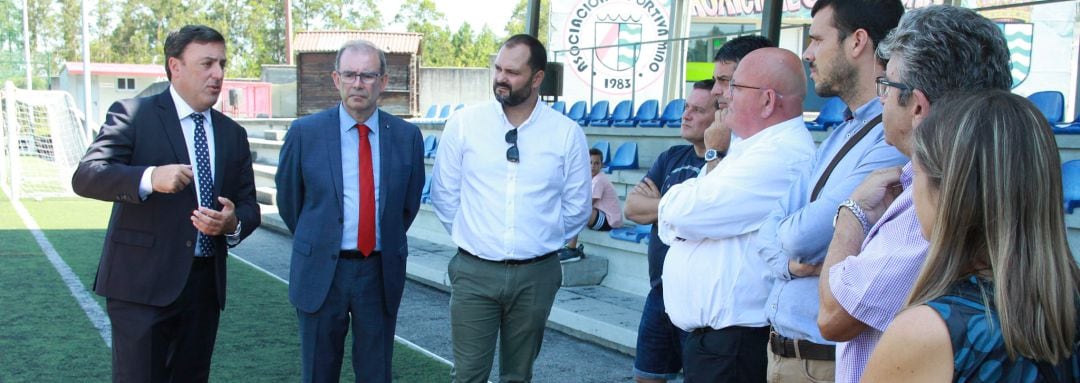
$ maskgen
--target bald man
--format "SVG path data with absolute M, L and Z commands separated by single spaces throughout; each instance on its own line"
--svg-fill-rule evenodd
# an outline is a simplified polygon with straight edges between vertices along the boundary
M 815 145 L 802 120 L 802 103 L 807 90 L 800 59 L 789 51 L 776 48 L 762 48 L 749 53 L 735 71 L 729 85 L 729 103 L 723 122 L 739 140 L 732 143 L 725 159 L 699 177 L 672 187 L 660 201 L 658 223 L 659 238 L 670 247 L 664 266 L 662 278 L 667 313 L 676 326 L 690 333 L 684 345 L 685 382 L 765 382 L 767 363 L 768 323 L 764 307 L 774 280 L 766 262 L 750 249 L 761 223 L 795 181 L 811 169 Z

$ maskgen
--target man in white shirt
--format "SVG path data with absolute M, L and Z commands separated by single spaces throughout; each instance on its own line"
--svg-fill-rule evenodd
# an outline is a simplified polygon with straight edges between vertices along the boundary
M 802 120 L 802 103 L 807 89 L 800 59 L 789 51 L 777 48 L 762 48 L 749 53 L 736 69 L 729 84 L 728 109 L 723 122 L 740 140 L 732 144 L 724 160 L 697 178 L 672 187 L 660 202 L 658 228 L 660 238 L 671 246 L 663 267 L 664 301 L 673 324 L 690 333 L 684 346 L 685 382 L 750 381 L 765 382 L 768 327 L 764 306 L 774 278 L 763 260 L 749 249 L 763 220 L 796 179 L 812 167 L 815 145 Z
M 453 349 L 455 364 L 452 374 L 454 382 L 486 382 L 489 378 L 497 337 L 500 341 L 500 381 L 531 381 L 533 363 L 540 350 L 545 325 L 562 278 L 557 251 L 583 228 L 591 212 L 589 155 L 585 135 L 577 123 L 537 101 L 547 59 L 544 46 L 531 35 L 514 35 L 503 44 L 494 62 L 493 88 L 496 100 L 459 111 L 446 124 L 433 171 L 431 198 L 437 214 L 459 248 L 448 267 L 452 290 L 450 308 Z

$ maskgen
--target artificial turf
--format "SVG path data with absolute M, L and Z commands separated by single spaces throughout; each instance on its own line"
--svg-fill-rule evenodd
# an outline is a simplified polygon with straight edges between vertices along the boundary
M 93 382 L 110 380 L 111 365 L 109 349 L 13 209 L 6 196 L 0 193 L 0 382 Z M 300 378 L 299 342 L 295 310 L 288 301 L 286 284 L 241 262 L 230 260 L 228 267 L 228 303 L 222 316 L 211 368 L 211 382 L 296 382 Z M 52 245 L 88 290 L 92 287 L 111 204 L 78 198 L 22 201 Z M 450 367 L 398 343 L 394 356 L 394 380 L 400 382 L 440 382 L 449 380 Z M 354 381 L 354 375 L 348 362 L 350 345 L 346 342 L 346 354 L 341 381 Z M 93 295 L 100 306 L 104 307 L 104 298 Z

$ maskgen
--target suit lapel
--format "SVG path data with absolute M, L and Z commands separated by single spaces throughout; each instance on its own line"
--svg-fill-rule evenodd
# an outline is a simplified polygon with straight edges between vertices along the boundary
M 325 153 L 330 164 L 330 177 L 334 187 L 334 194 L 337 200 L 339 209 L 343 208 L 343 191 L 341 147 L 341 140 L 339 108 L 335 107 L 327 115 L 327 119 L 321 123 L 327 127 L 315 127 L 315 131 L 326 134 L 323 141 L 326 145 Z
M 225 135 L 225 122 L 222 114 L 212 109 L 210 111 L 215 143 L 215 150 L 213 176 L 214 180 L 213 188 L 214 190 L 214 196 L 220 196 L 222 187 L 224 169 L 227 167 L 222 164 L 228 163 L 224 158 L 231 153 L 231 148 L 233 143 L 228 141 Z
M 388 194 L 388 190 L 392 184 L 391 181 L 391 150 L 395 147 L 400 147 L 395 142 L 397 138 L 391 128 L 389 115 L 378 109 L 379 117 L 379 121 L 380 129 L 379 133 L 380 167 L 379 171 L 380 187 L 378 191 L 380 204 L 378 204 L 377 209 L 378 217 L 382 218 L 384 213 Z
M 159 110 L 158 116 L 165 131 L 165 134 L 176 158 L 178 163 L 185 164 L 191 164 L 179 119 L 177 115 L 175 103 L 168 89 L 157 96 L 157 106 Z

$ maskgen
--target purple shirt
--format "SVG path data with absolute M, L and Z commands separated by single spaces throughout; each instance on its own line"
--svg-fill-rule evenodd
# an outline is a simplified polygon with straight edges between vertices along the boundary
M 858 256 L 849 256 L 830 268 L 829 284 L 832 293 L 842 307 L 852 316 L 871 327 L 850 341 L 838 343 L 837 352 L 836 382 L 858 382 L 873 350 L 884 331 L 904 305 L 923 264 L 929 244 L 923 237 L 913 204 L 912 195 L 913 168 L 910 162 L 903 167 L 901 180 L 904 190 L 888 208 L 882 217 L 870 230 Z

